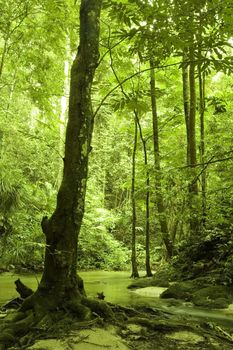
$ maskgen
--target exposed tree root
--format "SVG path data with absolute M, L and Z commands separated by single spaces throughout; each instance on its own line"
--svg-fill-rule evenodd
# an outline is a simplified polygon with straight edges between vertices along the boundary
M 98 323 L 111 320 L 114 320 L 114 313 L 108 304 L 101 300 L 88 299 L 84 294 L 80 298 L 80 294 L 76 295 L 69 299 L 57 300 L 54 295 L 44 295 L 38 292 L 36 292 L 25 299 L 23 303 L 13 318 L 8 319 L 8 317 L 5 319 L 0 321 L 0 350 L 4 350 L 13 345 L 19 347 L 28 346 L 36 339 L 49 337 L 53 338 L 57 335 L 62 336 L 65 330 L 67 335 L 75 325 L 75 329 L 90 327 Z
M 143 328 L 145 333 L 136 336 L 142 341 L 149 341 L 155 337 L 159 339 L 173 332 L 184 331 L 192 332 L 205 338 L 207 342 L 211 344 L 211 340 L 214 339 L 228 348 L 233 345 L 233 339 L 231 334 L 219 327 L 206 323 L 200 323 L 190 320 L 180 320 L 172 314 L 164 313 L 158 310 L 147 308 L 136 310 L 132 308 L 114 305 L 97 299 L 90 299 L 83 295 L 75 297 L 75 293 L 72 298 L 54 301 L 54 296 L 50 295 L 45 296 L 36 292 L 28 297 L 13 317 L 0 320 L 0 350 L 5 350 L 12 346 L 14 346 L 20 349 L 25 349 L 32 344 L 35 340 L 53 338 L 51 339 L 68 337 L 81 328 L 86 328 L 102 326 L 105 324 L 112 324 L 118 327 L 121 335 L 130 334 L 130 325 L 138 325 Z
M 160 333 L 167 334 L 174 332 L 183 331 L 188 331 L 204 337 L 207 339 L 211 338 L 221 342 L 233 345 L 233 336 L 225 330 L 218 326 L 213 324 L 205 323 L 199 323 L 195 321 L 186 320 L 185 322 L 173 319 L 154 319 L 148 318 L 148 314 L 147 317 L 132 317 L 128 319 L 128 324 L 136 324 L 144 327 L 150 331 L 155 331 Z
M 11 345 L 11 344 L 16 343 L 16 345 L 20 345 L 20 340 L 19 342 L 20 337 L 24 335 L 27 331 L 33 327 L 34 319 L 34 317 L 32 311 L 29 312 L 16 314 L 16 317 L 12 319 L 14 320 L 9 321 L 5 320 L 1 323 L 0 324 L 0 332 L 1 330 L 0 340 L 1 350 L 6 349 Z
M 101 300 L 90 299 L 88 298 L 83 298 L 82 300 L 82 304 L 89 308 L 92 312 L 94 314 L 96 314 L 105 320 L 112 320 L 112 322 L 115 318 L 115 317 L 114 313 L 109 305 L 105 302 Z

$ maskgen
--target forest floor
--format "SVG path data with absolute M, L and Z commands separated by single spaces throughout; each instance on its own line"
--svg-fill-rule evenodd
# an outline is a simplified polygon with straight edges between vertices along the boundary
M 191 350 L 198 349 L 202 350 L 224 349 L 228 350 L 232 349 L 232 344 L 224 342 L 222 340 L 204 336 L 188 331 L 178 331 L 168 334 L 162 334 L 159 332 L 152 332 L 149 334 L 144 328 L 134 324 L 132 324 L 125 329 L 120 331 L 117 327 L 107 325 L 103 328 L 99 328 L 95 327 L 72 332 L 68 337 L 58 339 L 40 340 L 27 349 L 34 350 L 65 350 L 69 349 L 76 350 L 97 350 L 101 349 L 120 350 L 136 349 L 145 350 L 153 349 L 160 350 Z M 121 331 L 121 337 L 119 334 Z
M 29 334 L 19 338 L 14 346 L 6 347 L 3 349 L 8 349 L 53 350 L 93 350 L 108 349 L 112 350 L 116 349 L 121 350 L 133 349 L 148 350 L 198 350 L 229 350 L 233 348 L 233 338 L 232 329 L 223 328 L 216 324 L 195 320 L 190 317 L 185 317 L 176 315 L 152 308 L 145 308 L 133 309 L 117 305 L 109 304 L 115 316 L 114 320 L 105 321 L 99 317 L 95 317 L 94 322 L 81 322 L 74 318 L 64 317 L 51 328 L 47 328 L 45 324 L 41 324 Z M 0 323 L 12 318 L 15 312 L 10 312 Z

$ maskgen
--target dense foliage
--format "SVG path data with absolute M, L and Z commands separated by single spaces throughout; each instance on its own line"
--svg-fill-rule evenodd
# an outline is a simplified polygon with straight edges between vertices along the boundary
M 162 219 L 166 219 L 169 239 L 173 247 L 174 263 L 180 277 L 186 273 L 185 278 L 194 277 L 196 273 L 214 267 L 218 270 L 212 278 L 220 279 L 224 283 L 232 283 L 232 227 L 233 191 L 232 178 L 233 166 L 232 141 L 233 129 L 232 108 L 232 41 L 231 0 L 214 0 L 114 1 L 105 1 L 102 18 L 101 55 L 93 91 L 95 114 L 95 123 L 90 163 L 86 208 L 79 244 L 79 255 L 78 260 L 80 268 L 125 269 L 130 267 L 130 258 L 132 225 L 135 223 L 137 264 L 143 269 L 145 265 L 145 236 L 149 219 L 150 243 L 150 261 L 152 268 L 156 268 L 160 261 L 167 258 L 166 239 L 161 225 Z M 0 250 L 2 267 L 42 269 L 45 244 L 40 225 L 42 216 L 52 214 L 61 177 L 69 84 L 69 68 L 77 46 L 77 28 L 78 3 L 69 0 L 43 1 L 0 1 L 1 13 L 0 28 Z M 184 81 L 181 76 L 189 69 L 189 80 L 193 76 L 194 83 L 188 87 L 190 113 L 196 118 L 192 135 L 187 128 L 184 109 Z M 132 157 L 135 127 L 135 119 L 138 128 L 134 195 L 136 206 L 136 222 L 132 223 Z M 151 89 L 152 71 L 154 71 L 158 138 L 156 151 L 152 120 Z M 193 223 L 199 227 L 196 233 L 193 229 Z M 194 146 L 187 150 L 188 141 Z M 192 100 L 193 90 L 197 93 Z M 148 159 L 145 164 L 145 150 Z M 163 203 L 163 210 L 157 205 Z
M 224 230 L 216 229 L 208 231 L 203 239 L 198 241 L 192 239 L 188 241 L 185 241 L 179 246 L 176 258 L 174 258 L 173 265 L 175 276 L 178 280 L 194 279 L 198 277 L 203 277 L 205 281 L 214 284 L 232 285 L 233 281 L 233 260 L 232 256 L 233 251 L 232 230 L 232 226 Z

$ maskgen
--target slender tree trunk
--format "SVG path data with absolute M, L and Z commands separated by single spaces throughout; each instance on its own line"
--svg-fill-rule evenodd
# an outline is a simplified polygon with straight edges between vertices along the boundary
M 190 59 L 189 74 L 190 96 L 190 101 L 189 124 L 189 140 L 190 160 L 191 178 L 192 176 L 191 182 L 189 186 L 190 204 L 190 230 L 191 234 L 197 234 L 199 231 L 198 206 L 197 200 L 198 192 L 198 188 L 196 178 L 196 166 L 197 162 L 196 147 L 196 92 L 195 71 L 194 54 L 194 50 L 193 45 L 190 49 Z
M 169 260 L 172 256 L 173 247 L 169 235 L 168 226 L 167 222 L 166 217 L 164 202 L 162 194 L 161 181 L 160 157 L 159 143 L 158 124 L 157 105 L 155 89 L 155 75 L 153 67 L 153 61 L 150 61 L 150 65 L 151 69 L 150 71 L 151 97 L 152 112 L 153 122 L 153 131 L 154 153 L 155 175 L 155 190 L 157 206 L 162 236 L 163 241 L 166 248 L 167 256 Z
M 193 48 L 190 48 L 190 64 L 189 73 L 190 93 L 190 102 L 189 123 L 189 131 L 190 141 L 189 139 L 190 147 L 190 164 L 191 166 L 195 166 L 197 161 L 196 152 L 196 133 L 195 129 L 196 123 L 196 97 L 195 76 L 195 69 L 194 56 L 194 52 Z
M 145 202 L 146 214 L 146 225 L 145 229 L 146 237 L 145 245 L 146 253 L 146 273 L 147 277 L 149 277 L 153 276 L 151 269 L 150 262 L 150 205 L 150 175 L 148 169 L 148 160 L 146 142 L 143 136 L 141 125 L 136 111 L 134 111 L 135 117 L 139 128 L 140 138 L 142 143 L 144 156 L 144 163 L 146 171 L 146 198 Z
M 202 69 L 202 50 L 203 40 L 202 35 L 203 19 L 201 11 L 199 14 L 199 20 L 198 39 L 199 43 L 198 48 L 198 56 L 199 60 L 198 67 L 199 94 L 199 105 L 200 127 L 200 162 L 202 164 L 202 171 L 200 180 L 201 184 L 201 204 L 202 208 L 201 223 L 201 228 L 205 228 L 206 219 L 207 215 L 206 210 L 206 189 L 207 185 L 206 174 L 206 167 L 204 164 L 205 160 L 205 73 Z
M 2 159 L 3 155 L 3 148 L 4 138 L 4 134 L 2 130 L 0 130 L 0 159 Z
M 134 136 L 134 144 L 132 156 L 132 175 L 131 192 L 132 212 L 132 246 L 131 259 L 132 269 L 131 278 L 135 278 L 139 277 L 138 268 L 137 270 L 136 250 L 136 213 L 135 192 L 135 179 L 136 161 L 137 141 L 138 127 L 136 118 L 134 118 L 135 129 Z
M 205 161 L 205 123 L 204 119 L 205 115 L 205 77 L 204 72 L 203 74 L 201 70 L 201 66 L 199 63 L 198 67 L 199 89 L 199 98 L 200 102 L 199 103 L 200 125 L 200 162 L 201 164 L 202 162 L 203 166 L 201 177 L 201 184 L 202 206 L 202 218 L 201 222 L 203 227 L 205 226 L 206 216 L 207 216 L 206 209 L 206 189 L 207 185 L 206 176 L 206 172 L 204 163 Z
M 179 225 L 179 221 L 180 221 L 178 217 L 178 214 L 174 221 L 171 231 L 171 235 L 173 244 L 174 244 L 176 239 L 177 231 Z
M 4 42 L 3 50 L 1 55 L 0 66 L 0 78 L 2 77 L 4 65 L 7 52 L 8 42 L 9 38 L 8 40 L 8 37 L 7 37 Z
M 15 70 L 14 74 L 13 81 L 11 85 L 8 99 L 5 113 L 5 118 L 7 118 L 10 110 L 13 98 L 14 93 L 16 88 L 17 81 L 16 76 L 17 72 Z
M 182 72 L 183 92 L 183 97 L 184 113 L 185 117 L 186 133 L 186 138 L 187 142 L 186 149 L 186 162 L 188 166 L 190 163 L 190 147 L 189 142 L 190 138 L 189 133 L 189 114 L 190 110 L 189 101 L 189 80 L 188 67 L 184 64 L 182 67 Z M 183 55 L 183 62 L 185 62 L 187 58 L 187 54 L 185 52 Z
M 32 297 L 33 301 L 41 308 L 47 308 L 54 309 L 61 303 L 69 308 L 71 301 L 75 300 L 74 304 L 85 294 L 82 281 L 76 273 L 77 265 L 77 243 L 84 212 L 85 195 L 88 169 L 88 162 L 93 126 L 93 113 L 91 101 L 91 89 L 95 71 L 98 64 L 99 54 L 99 20 L 102 0 L 82 0 L 80 10 L 80 42 L 77 54 L 71 69 L 71 76 L 68 121 L 66 133 L 63 179 L 58 193 L 56 209 L 50 218 L 45 217 L 42 221 L 42 228 L 46 238 L 46 247 L 44 268 L 43 275 L 37 290 Z
M 13 81 L 10 88 L 9 96 L 7 102 L 5 113 L 5 119 L 7 120 L 13 99 L 14 92 L 16 87 L 16 81 L 17 83 L 16 76 L 16 70 L 14 73 Z M 0 131 L 0 158 L 1 160 L 4 156 L 4 150 L 6 145 L 5 142 L 5 136 L 3 131 L 1 129 Z

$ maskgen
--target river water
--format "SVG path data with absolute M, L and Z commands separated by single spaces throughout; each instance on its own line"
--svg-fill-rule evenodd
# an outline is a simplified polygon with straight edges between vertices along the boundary
M 128 290 L 127 287 L 132 281 L 130 278 L 130 272 L 89 271 L 87 272 L 81 272 L 80 276 L 84 279 L 85 287 L 88 296 L 92 297 L 96 297 L 97 292 L 104 292 L 106 301 L 116 304 L 120 304 L 126 306 L 147 306 L 160 309 L 164 311 L 174 313 L 182 317 L 182 315 L 191 317 L 206 322 L 216 322 L 220 324 L 233 327 L 233 303 L 228 309 L 222 310 L 210 310 L 198 308 L 186 303 L 180 304 L 159 298 L 160 293 L 166 288 L 154 287 L 144 288 L 136 291 Z M 0 275 L 0 305 L 2 305 L 8 301 L 18 296 L 15 288 L 14 281 L 18 278 L 29 287 L 35 290 L 40 279 L 40 275 L 26 274 L 25 275 L 12 273 L 5 273 Z

